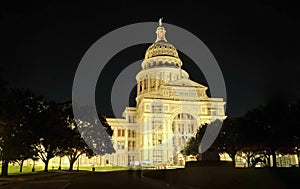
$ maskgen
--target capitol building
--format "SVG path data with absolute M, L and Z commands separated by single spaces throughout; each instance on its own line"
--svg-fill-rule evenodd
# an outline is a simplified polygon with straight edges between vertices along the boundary
M 206 93 L 207 87 L 189 79 L 189 75 L 186 71 L 182 69 L 183 62 L 181 60 L 175 47 L 167 41 L 165 28 L 160 20 L 159 25 L 156 30 L 157 37 L 154 43 L 150 45 L 145 54 L 145 57 L 141 64 L 142 69 L 136 76 L 137 88 L 136 107 L 126 107 L 122 115 L 123 118 L 107 118 L 107 121 L 114 131 L 112 138 L 116 153 L 103 156 L 106 163 L 121 166 L 125 166 L 141 164 L 158 165 L 184 165 L 186 158 L 180 152 L 188 140 L 196 134 L 197 130 L 202 124 L 211 122 L 217 119 L 222 120 L 226 118 L 224 110 L 225 103 L 222 98 L 209 98 Z
M 136 76 L 137 88 L 136 107 L 126 107 L 122 114 L 122 118 L 106 118 L 113 131 L 112 141 L 115 152 L 114 154 L 99 155 L 89 158 L 84 154 L 79 157 L 74 165 L 74 169 L 84 166 L 129 166 L 146 165 L 159 167 L 162 166 L 183 166 L 187 160 L 195 160 L 194 156 L 184 157 L 181 151 L 190 138 L 195 135 L 199 127 L 203 124 L 212 122 L 218 119 L 223 121 L 226 117 L 224 111 L 225 103 L 222 98 L 214 98 L 208 97 L 206 93 L 207 87 L 189 79 L 189 75 L 186 71 L 182 69 L 183 62 L 181 60 L 175 47 L 167 41 L 165 28 L 160 20 L 159 25 L 156 30 L 157 37 L 153 44 L 146 51 L 144 59 L 141 64 L 141 70 Z M 50 160 L 49 165 L 53 169 L 59 165 L 65 167 L 69 166 L 69 159 L 65 156 L 63 157 L 55 157 Z M 34 165 L 44 166 L 43 162 L 39 159 L 36 163 L 29 159 L 24 165 Z
M 206 93 L 207 87 L 189 79 L 189 75 L 186 71 L 182 69 L 183 62 L 181 60 L 175 47 L 167 41 L 165 28 L 160 20 L 159 25 L 156 30 L 157 37 L 153 44 L 146 51 L 144 59 L 141 64 L 141 70 L 136 76 L 137 88 L 136 107 L 126 107 L 122 114 L 122 118 L 106 118 L 113 131 L 112 141 L 115 152 L 114 154 L 99 155 L 89 158 L 84 154 L 79 157 L 74 165 L 74 169 L 84 166 L 135 166 L 139 165 L 160 166 L 183 166 L 186 161 L 196 159 L 192 156 L 184 157 L 181 151 L 190 138 L 195 135 L 198 129 L 202 124 L 209 123 L 218 119 L 223 121 L 226 117 L 224 111 L 225 103 L 222 98 L 214 98 L 208 97 Z M 69 159 L 65 156 L 63 157 L 55 157 L 50 160 L 49 164 L 52 168 L 60 165 L 64 167 L 69 166 Z M 44 165 L 42 161 L 32 162 L 32 160 L 28 160 L 23 165 L 31 165 L 35 164 L 40 166 Z
M 189 75 L 186 71 L 182 69 L 183 62 L 181 60 L 175 47 L 167 41 L 165 28 L 160 20 L 159 25 L 156 30 L 157 37 L 153 44 L 148 47 L 144 59 L 141 64 L 141 69 L 136 76 L 137 88 L 136 107 L 125 107 L 121 118 L 106 118 L 106 120 L 113 130 L 113 134 L 111 138 L 115 153 L 96 156 L 89 158 L 84 154 L 77 159 L 74 165 L 74 169 L 81 167 L 108 166 L 154 166 L 158 168 L 168 166 L 184 166 L 186 161 L 196 160 L 194 156 L 189 156 L 185 157 L 181 152 L 190 138 L 194 136 L 199 128 L 206 123 L 210 123 L 216 120 L 223 120 L 226 118 L 224 110 L 226 102 L 221 98 L 214 98 L 208 97 L 206 93 L 207 87 L 189 79 Z M 49 163 L 50 169 L 58 166 L 69 167 L 69 162 L 67 156 L 52 158 Z M 282 167 L 288 167 L 290 163 L 296 164 L 297 160 L 296 155 L 279 155 L 280 162 L 276 162 Z M 235 156 L 236 167 L 245 167 L 246 162 L 243 156 Z M 45 166 L 41 160 L 34 162 L 30 159 L 24 162 L 24 165 L 34 165 Z M 232 161 L 228 154 L 219 154 L 221 160 L 228 161 Z

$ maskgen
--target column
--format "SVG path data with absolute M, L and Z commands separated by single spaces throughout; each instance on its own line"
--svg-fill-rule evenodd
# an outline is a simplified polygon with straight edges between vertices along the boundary
M 144 80 L 141 81 L 142 91 L 141 92 L 145 91 L 144 90 Z
M 137 86 L 137 95 L 139 95 L 140 91 L 140 81 L 138 81 Z
M 148 75 L 147 86 L 149 92 L 150 90 L 151 84 L 150 77 Z

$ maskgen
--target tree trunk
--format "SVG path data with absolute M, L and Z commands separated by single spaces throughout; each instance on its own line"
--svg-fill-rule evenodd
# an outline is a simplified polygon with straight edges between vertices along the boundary
M 76 160 L 74 159 L 70 159 L 70 162 L 69 171 L 73 171 L 73 166 Z
M 24 160 L 21 160 L 20 164 L 20 168 L 19 172 L 22 172 Z
M 277 167 L 276 158 L 276 150 L 271 150 L 272 158 L 273 167 L 276 168 Z
M 44 160 L 45 167 L 44 168 L 44 172 L 48 172 L 48 167 L 49 161 L 48 158 L 45 162 Z
M 268 167 L 271 167 L 271 163 L 270 156 L 269 154 L 267 158 Z
M 35 160 L 33 160 L 33 163 L 32 172 L 35 172 Z
M 247 157 L 247 167 L 250 167 L 250 157 L 251 156 Z
M 62 159 L 61 155 L 59 161 L 59 166 L 58 170 L 61 170 L 61 157 Z
M 8 174 L 8 169 L 9 161 L 7 160 L 2 160 L 2 169 L 1 176 L 7 176 Z
M 232 153 L 230 156 L 232 160 L 232 165 L 235 169 L 236 164 L 235 157 L 236 153 Z
M 235 158 L 236 157 L 232 158 L 232 165 L 235 169 L 236 163 Z
M 298 168 L 300 168 L 300 151 L 297 152 L 298 160 Z

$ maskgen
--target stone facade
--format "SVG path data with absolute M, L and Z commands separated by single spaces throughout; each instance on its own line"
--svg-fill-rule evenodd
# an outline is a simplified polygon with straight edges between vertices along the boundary
M 157 29 L 157 39 L 146 51 L 145 58 L 141 65 L 143 69 L 136 75 L 137 85 L 136 107 L 126 107 L 122 115 L 122 119 L 112 118 L 106 118 L 114 131 L 113 140 L 114 146 L 116 153 L 105 156 L 110 160 L 110 164 L 126 166 L 143 163 L 153 165 L 183 165 L 184 159 L 180 152 L 189 138 L 195 135 L 199 126 L 204 123 L 208 123 L 217 119 L 223 120 L 226 118 L 224 110 L 225 102 L 220 98 L 209 98 L 206 93 L 207 87 L 200 84 L 189 79 L 189 74 L 181 68 L 183 64 L 178 55 L 176 48 L 171 44 L 167 42 L 165 34 L 166 30 L 161 24 Z

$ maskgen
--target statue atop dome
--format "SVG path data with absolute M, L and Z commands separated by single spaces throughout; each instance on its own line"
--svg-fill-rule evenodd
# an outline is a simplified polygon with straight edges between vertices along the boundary
M 159 20 L 159 25 L 156 30 L 156 32 L 157 36 L 155 41 L 152 45 L 148 47 L 147 51 L 146 51 L 144 60 L 142 63 L 142 68 L 145 69 L 157 67 L 166 67 L 179 68 L 182 66 L 182 62 L 179 57 L 178 53 L 176 49 L 172 44 L 167 41 L 165 33 L 166 33 L 166 30 L 164 26 L 162 26 L 162 22 L 163 18 L 161 17 Z
M 159 25 L 156 31 L 157 37 L 156 41 L 154 42 L 163 41 L 167 42 L 165 35 L 166 31 L 164 27 L 162 25 L 162 19 L 164 18 L 160 18 L 159 21 Z
M 159 26 L 162 26 L 162 22 L 163 18 L 162 16 L 159 20 Z

